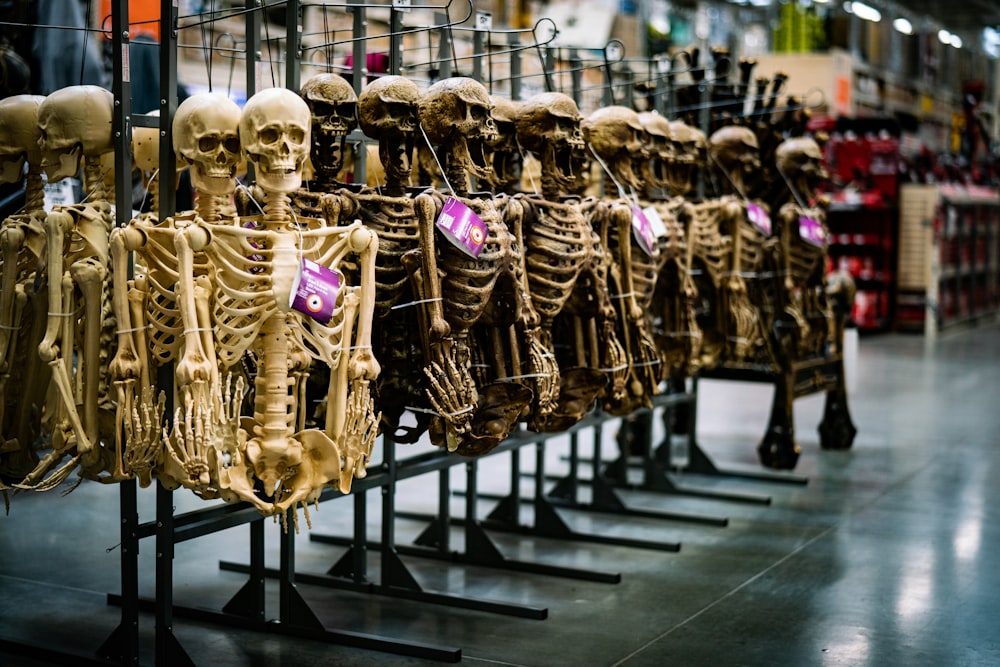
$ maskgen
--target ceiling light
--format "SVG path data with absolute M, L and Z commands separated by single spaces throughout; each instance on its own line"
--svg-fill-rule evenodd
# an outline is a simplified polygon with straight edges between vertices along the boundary
M 881 13 L 876 9 L 861 2 L 855 1 L 850 3 L 844 2 L 844 10 L 849 13 L 852 13 L 862 19 L 878 23 L 881 19 Z
M 908 35 L 912 35 L 913 31 L 913 27 L 910 21 L 904 18 L 898 18 L 893 21 L 893 28 L 897 31 L 903 34 Z
M 941 28 L 938 32 L 938 38 L 941 43 L 946 44 L 950 44 L 951 36 L 952 36 L 949 31 Z
M 949 43 L 952 46 L 956 48 L 961 48 L 963 45 L 963 41 L 958 35 L 952 34 Z

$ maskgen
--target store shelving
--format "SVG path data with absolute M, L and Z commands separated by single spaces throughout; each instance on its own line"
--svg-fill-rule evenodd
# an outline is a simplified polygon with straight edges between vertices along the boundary
M 1000 309 L 1000 191 L 994 188 L 951 185 L 914 185 L 905 185 L 901 190 L 900 257 L 898 308 L 900 329 L 918 330 L 931 337 L 951 327 L 996 317 Z

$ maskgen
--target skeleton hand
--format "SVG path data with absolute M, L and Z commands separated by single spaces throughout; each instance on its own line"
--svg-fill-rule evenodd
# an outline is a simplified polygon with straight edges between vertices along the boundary
M 368 379 L 359 379 L 352 383 L 346 411 L 347 418 L 344 433 L 344 445 L 343 450 L 344 464 L 340 479 L 340 488 L 343 493 L 350 492 L 350 481 L 353 476 L 362 479 L 366 476 L 367 467 L 381 420 L 381 414 L 375 414 L 374 403 L 371 396 Z
M 430 384 L 427 394 L 433 408 L 448 425 L 447 434 L 449 451 L 454 451 L 459 444 L 456 436 L 469 432 L 475 406 L 478 401 L 476 389 L 467 368 L 459 368 L 455 358 L 455 349 L 450 340 L 434 346 L 432 356 L 437 359 L 423 369 L 429 380 Z
M 213 413 L 210 402 L 194 399 L 201 384 L 196 382 L 190 390 L 184 390 L 184 409 L 176 409 L 173 430 L 165 440 L 165 458 L 164 465 L 165 473 L 182 485 L 197 491 L 208 487 L 211 483 L 209 463 L 206 454 L 206 445 L 214 424 Z
M 140 485 L 143 489 L 151 484 L 153 467 L 162 459 L 161 442 L 161 432 L 165 407 L 165 395 L 162 391 L 154 405 L 152 398 L 152 390 L 144 386 L 138 405 L 133 407 L 124 423 L 126 438 L 124 456 L 124 473 L 137 475 Z

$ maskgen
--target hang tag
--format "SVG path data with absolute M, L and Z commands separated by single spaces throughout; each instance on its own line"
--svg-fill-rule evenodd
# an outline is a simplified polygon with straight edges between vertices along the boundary
M 290 304 L 291 308 L 324 324 L 328 323 L 332 317 L 335 309 L 337 298 L 343 279 L 342 274 L 338 271 L 321 265 L 304 258 L 296 273 L 296 277 L 291 289 Z
M 449 197 L 446 202 L 436 222 L 436 226 L 450 242 L 467 254 L 477 259 L 484 246 L 488 233 L 487 226 L 473 210 L 454 197 Z
M 647 255 L 652 255 L 656 239 L 650 222 L 642 209 L 638 206 L 632 206 L 632 223 L 633 235 L 640 246 Z
M 43 182 L 43 197 L 44 201 L 43 205 L 46 212 L 51 212 L 54 206 L 70 206 L 76 203 L 76 198 L 74 192 L 74 183 L 80 182 L 74 178 L 64 178 L 53 183 L 49 183 L 43 174 L 42 178 Z
M 802 239 L 811 244 L 818 247 L 823 247 L 826 245 L 827 235 L 823 225 L 816 219 L 811 217 L 801 216 L 799 219 L 799 234 Z
M 666 226 L 657 210 L 654 206 L 648 206 L 642 210 L 648 220 L 652 231 L 655 238 L 659 238 L 667 235 L 668 231 Z
M 771 220 L 767 212 L 760 206 L 752 202 L 746 202 L 747 217 L 752 224 L 769 236 L 772 234 L 772 227 Z

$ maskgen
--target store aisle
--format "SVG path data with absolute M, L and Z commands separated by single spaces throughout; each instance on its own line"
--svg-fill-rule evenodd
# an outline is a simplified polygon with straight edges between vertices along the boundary
M 803 485 L 683 477 L 680 481 L 717 490 L 769 495 L 768 505 L 623 491 L 630 506 L 729 518 L 725 527 L 564 511 L 562 515 L 576 530 L 682 544 L 679 553 L 494 534 L 495 541 L 509 557 L 621 575 L 621 583 L 600 583 L 403 558 L 425 589 L 547 608 L 548 619 L 533 620 L 327 589 L 301 582 L 297 588 L 326 626 L 461 649 L 463 664 L 546 667 L 562 665 L 791 666 L 997 665 L 1000 659 L 995 613 L 1000 607 L 1000 570 L 993 562 L 1000 551 L 1000 370 L 1000 333 L 994 324 L 950 334 L 929 346 L 922 337 L 886 335 L 862 338 L 850 408 L 859 432 L 852 452 L 820 452 L 815 428 L 823 403 L 815 396 L 796 403 L 797 435 L 803 454 L 796 472 L 810 479 Z M 105 604 L 105 593 L 118 591 L 118 490 L 86 482 L 69 495 L 20 495 L 12 499 L 9 517 L 0 517 L 0 666 L 48 665 L 13 653 L 9 642 L 24 641 L 90 655 L 116 625 L 118 610 Z M 197 665 L 234 666 L 417 665 L 428 661 L 174 619 L 175 634 Z M 754 447 L 766 423 L 770 390 L 764 386 L 703 381 L 699 406 L 700 443 L 717 462 L 757 468 Z M 240 527 L 177 545 L 175 565 L 176 602 L 217 609 L 237 591 L 245 576 L 217 568 L 220 559 L 246 562 L 247 529 Z M 297 571 L 324 573 L 344 550 L 308 540 L 308 534 L 347 534 L 352 526 L 351 500 L 323 503 L 297 541 Z M 428 512 L 436 508 L 437 476 L 427 475 L 400 484 L 397 509 Z M 506 492 L 509 456 L 505 454 L 482 460 L 480 491 Z M 142 543 L 143 594 L 152 594 L 153 544 Z M 424 526 L 415 520 L 397 520 L 398 543 L 408 544 Z M 563 441 L 548 445 L 546 461 L 553 473 L 565 466 Z M 151 666 L 153 616 L 142 616 L 141 638 Z M 277 526 L 267 524 L 268 564 L 277 567 Z M 204 507 L 204 503 L 181 492 L 174 494 L 178 512 Z M 378 535 L 378 494 L 370 494 L 371 536 Z M 152 493 L 140 493 L 141 518 L 152 517 Z M 269 583 L 269 611 L 277 613 L 275 592 Z M 456 487 L 462 487 L 463 470 L 450 473 Z M 532 447 L 522 457 L 527 468 L 534 460 Z M 378 562 L 374 557 L 368 573 L 378 579 Z M 454 496 L 453 512 L 461 511 L 463 498 Z M 484 498 L 479 511 L 483 517 L 492 504 Z M 458 531 L 452 548 L 462 548 Z

